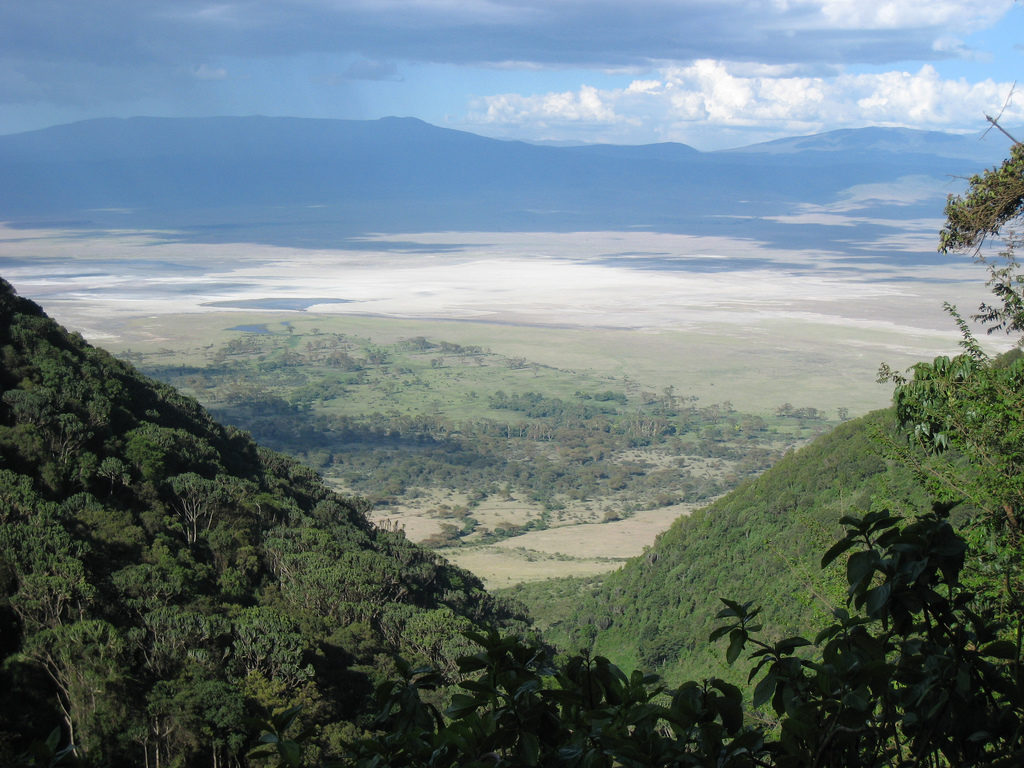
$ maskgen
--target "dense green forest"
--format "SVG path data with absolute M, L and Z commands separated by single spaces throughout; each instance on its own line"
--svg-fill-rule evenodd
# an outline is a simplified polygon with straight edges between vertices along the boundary
M 455 658 L 472 646 L 462 632 L 524 626 L 518 609 L 485 593 L 478 579 L 392 532 L 368 524 L 365 501 L 337 496 L 305 465 L 257 445 L 247 433 L 217 425 L 197 403 L 69 334 L 5 283 L 0 283 L 0 648 L 0 765 L 15 765 L 33 741 L 42 743 L 55 725 L 89 765 L 234 765 L 252 748 L 261 730 L 249 720 L 301 704 L 303 726 L 317 726 L 312 755 L 338 755 L 342 738 L 359 732 L 366 697 L 399 657 L 455 672 Z

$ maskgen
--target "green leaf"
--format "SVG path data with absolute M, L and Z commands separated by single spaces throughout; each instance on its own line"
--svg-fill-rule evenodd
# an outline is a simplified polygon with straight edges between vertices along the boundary
M 739 656 L 743 649 L 747 639 L 747 632 L 736 628 L 730 635 L 730 643 L 726 653 L 726 659 L 729 665 L 734 663 Z
M 858 692 L 848 692 L 843 698 L 843 705 L 859 712 L 867 712 L 870 708 L 870 704 L 869 700 Z
M 883 609 L 889 601 L 892 589 L 892 585 L 888 582 L 868 591 L 866 595 L 866 602 L 865 609 L 868 615 L 872 617 L 877 617 L 882 613 Z
M 517 688 L 513 695 L 513 700 L 519 700 L 523 695 L 536 692 L 540 688 L 541 684 L 539 680 L 532 679 L 525 682 Z
M 725 625 L 716 628 L 709 634 L 709 642 L 715 642 L 733 629 L 733 625 Z
M 477 671 L 487 668 L 489 661 L 481 654 L 461 657 L 457 660 L 460 671 L 465 673 Z
M 825 568 L 834 560 L 853 546 L 856 542 L 855 538 L 847 537 L 834 544 L 822 557 L 820 563 L 820 568 Z
M 981 655 L 988 657 L 1006 660 L 1015 660 L 1017 657 L 1017 647 L 1015 643 L 1005 640 L 1000 640 L 988 644 L 982 647 L 981 651 Z
M 711 687 L 719 691 L 726 699 L 742 702 L 742 694 L 739 687 L 722 679 L 716 678 L 709 680 Z
M 298 768 L 301 762 L 301 746 L 297 743 L 293 741 L 285 741 L 280 744 L 278 749 L 283 762 L 290 768 Z
M 744 609 L 738 602 L 723 598 L 719 598 L 727 607 L 719 611 L 716 618 L 742 617 L 745 613 Z
M 540 745 L 538 737 L 535 733 L 527 731 L 522 733 L 520 739 L 520 748 L 523 759 L 526 765 L 533 766 L 538 765 L 540 754 Z
M 847 577 L 851 590 L 855 588 L 871 577 L 874 573 L 879 560 L 878 553 L 873 550 L 858 552 L 850 556 L 847 565 Z
M 275 715 L 273 719 L 278 728 L 278 732 L 283 732 L 289 729 L 302 710 L 302 705 L 298 705 L 287 709 L 280 713 Z
M 480 704 L 476 698 L 463 694 L 456 694 L 452 695 L 452 703 L 445 712 L 451 719 L 460 719 L 473 712 L 477 709 Z
M 743 721 L 742 700 L 738 697 L 734 698 L 730 697 L 725 697 L 719 700 L 718 705 L 719 712 L 723 725 L 730 734 L 736 733 L 743 725 Z
M 775 645 L 775 651 L 778 655 L 782 655 L 790 653 L 797 648 L 811 645 L 810 641 L 801 637 L 786 638 Z
M 759 707 L 769 701 L 774 693 L 777 679 L 773 673 L 769 672 L 755 687 L 752 700 L 754 708 Z

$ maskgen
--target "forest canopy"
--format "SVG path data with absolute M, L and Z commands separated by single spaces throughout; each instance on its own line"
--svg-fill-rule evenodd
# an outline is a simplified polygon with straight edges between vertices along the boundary
M 463 632 L 523 628 L 520 609 L 487 595 L 478 579 L 406 540 L 400 532 L 376 528 L 366 520 L 367 503 L 332 493 L 310 468 L 255 444 L 248 434 L 218 424 L 195 402 L 68 333 L 2 281 L 0 288 L 0 639 L 0 765 L 45 764 L 69 742 L 75 749 L 63 756 L 90 765 L 237 765 L 262 733 L 252 721 L 301 704 L 301 725 L 317 731 L 306 747 L 311 760 L 339 754 L 344 736 L 356 733 L 367 695 L 401 658 L 455 672 L 457 657 L 472 647 Z

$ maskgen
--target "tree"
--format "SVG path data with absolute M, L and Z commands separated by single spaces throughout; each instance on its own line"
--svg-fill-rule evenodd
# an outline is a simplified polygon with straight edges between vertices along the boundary
M 453 767 L 458 766 L 565 766 L 569 768 L 670 765 L 733 768 L 769 767 L 978 766 L 1008 768 L 1024 761 L 1024 690 L 1019 679 L 1020 646 L 997 638 L 996 627 L 971 611 L 972 596 L 959 581 L 968 546 L 948 522 L 946 508 L 940 505 L 905 522 L 884 509 L 843 519 L 848 533 L 822 556 L 822 567 L 845 555 L 849 602 L 814 638 L 761 639 L 758 610 L 729 599 L 718 616 L 728 622 L 714 631 L 710 639 L 728 638 L 726 660 L 731 664 L 750 649 L 753 708 L 762 710 L 754 725 L 744 719 L 742 690 L 721 680 L 690 681 L 667 691 L 656 676 L 637 671 L 627 676 L 606 658 L 579 653 L 557 662 L 541 644 L 520 638 L 467 632 L 466 636 L 481 649 L 457 660 L 463 679 L 443 716 L 427 694 L 446 680 L 438 671 L 398 663 L 399 677 L 378 686 L 377 735 L 352 743 L 350 757 L 357 766 Z
M 71 535 L 59 521 L 52 507 L 36 513 L 25 525 L 0 527 L 0 545 L 18 582 L 18 590 L 9 598 L 10 606 L 29 630 L 56 628 L 85 617 L 96 595 L 95 586 L 90 583 L 84 560 L 90 554 L 88 546 Z
M 947 521 L 947 507 L 938 504 L 933 511 L 904 523 L 883 508 L 859 518 L 846 516 L 847 534 L 822 557 L 822 566 L 853 550 L 847 559 L 848 603 L 857 613 L 837 609 L 834 623 L 820 632 L 814 642 L 819 652 L 808 658 L 797 650 L 812 643 L 802 637 L 790 638 L 774 644 L 755 638 L 757 611 L 729 600 L 720 616 L 733 622 L 715 631 L 711 637 L 729 636 L 728 661 L 736 659 L 744 647 L 753 644 L 751 680 L 761 676 L 753 692 L 753 706 L 768 704 L 779 719 L 779 737 L 768 745 L 776 766 L 859 766 L 896 765 L 1017 766 L 1024 757 L 1024 737 L 1019 726 L 1024 709 L 1024 697 L 1018 677 L 1020 646 L 997 639 L 996 626 L 973 613 L 971 593 L 958 581 L 968 546 Z
M 169 483 L 176 499 L 173 507 L 181 520 L 181 527 L 187 542 L 194 545 L 199 537 L 200 533 L 208 530 L 212 521 L 214 510 L 220 499 L 222 489 L 215 481 L 206 479 L 192 471 L 171 478 Z
M 966 194 L 948 198 L 945 210 L 946 222 L 940 234 L 940 252 L 970 252 L 989 269 L 989 287 L 1002 305 L 983 304 L 975 318 L 989 325 L 989 333 L 999 330 L 1011 333 L 1024 331 L 1024 279 L 1020 274 L 1014 253 L 1021 243 L 1019 230 L 1024 214 L 1024 145 L 1014 142 L 1009 156 L 1000 166 L 972 176 Z M 1003 236 L 1005 249 L 993 258 L 982 249 L 989 236 Z
M 1024 359 L 1019 350 L 1024 338 L 1017 338 L 1018 349 L 1006 355 L 991 358 L 982 348 L 954 306 L 945 305 L 961 332 L 963 353 L 916 364 L 907 377 L 883 367 L 881 378 L 895 384 L 894 401 L 899 419 L 912 439 L 934 458 L 912 462 L 935 494 L 949 502 L 965 502 L 979 512 L 966 532 L 974 553 L 968 581 L 981 600 L 975 610 L 997 617 L 1006 624 L 1003 631 L 1020 641 L 1024 636 L 1024 410 Z M 1024 333 L 1024 280 L 1013 254 L 1021 239 L 1012 232 L 1003 233 L 1005 248 L 996 258 L 982 252 L 986 238 L 1010 228 L 1024 216 L 1024 146 L 1015 142 L 1010 157 L 1002 165 L 971 178 L 966 195 L 950 198 L 946 207 L 947 220 L 940 237 L 940 251 L 968 251 L 989 267 L 989 286 L 996 300 L 993 304 L 983 303 L 974 319 L 988 326 L 988 332 Z
M 946 221 L 940 233 L 940 252 L 978 250 L 989 236 L 998 235 L 1003 228 L 1019 222 L 1024 209 L 1024 146 L 1018 142 L 1011 147 L 1010 156 L 999 166 L 970 177 L 968 191 L 962 196 L 950 196 L 945 209 Z
M 101 764 L 104 751 L 111 749 L 118 726 L 122 722 L 124 702 L 118 694 L 125 681 L 125 644 L 118 630 L 107 622 L 95 619 L 86 619 L 69 624 L 62 624 L 50 629 L 45 629 L 27 637 L 22 650 L 23 656 L 41 667 L 55 686 L 57 703 L 64 720 L 71 743 Z
M 458 629 L 511 625 L 520 616 L 483 593 L 482 585 L 399 536 L 378 533 L 367 519 L 368 504 L 339 497 L 295 460 L 256 445 L 247 434 L 217 425 L 199 405 L 71 336 L 0 279 L 0 765 L 179 766 L 253 765 L 245 756 L 256 737 L 245 716 L 300 704 L 317 737 L 303 756 L 315 761 L 336 754 L 341 734 L 354 732 L 371 687 L 364 675 L 386 666 L 400 647 L 418 642 L 422 653 L 449 657 L 465 650 Z M 420 634 L 388 640 L 377 626 L 348 627 L 350 614 L 377 615 L 389 599 L 403 599 L 402 627 Z
M 113 493 L 115 486 L 119 485 L 124 486 L 130 482 L 131 478 L 129 467 L 122 461 L 118 458 L 113 456 L 109 456 L 101 461 L 98 468 L 97 475 L 110 481 L 109 486 L 108 495 Z

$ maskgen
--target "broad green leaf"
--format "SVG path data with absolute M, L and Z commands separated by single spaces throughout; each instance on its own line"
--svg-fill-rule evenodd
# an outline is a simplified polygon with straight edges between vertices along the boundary
M 733 625 L 725 625 L 716 628 L 709 634 L 709 642 L 712 642 L 716 641 L 733 629 Z
M 868 591 L 866 595 L 866 600 L 865 609 L 868 615 L 872 617 L 879 616 L 889 600 L 892 589 L 891 583 L 886 583 Z
M 775 691 L 777 679 L 773 673 L 769 672 L 755 687 L 752 700 L 752 703 L 755 708 L 761 706 L 770 700 Z
M 872 550 L 854 553 L 849 559 L 847 565 L 847 577 L 851 590 L 855 588 L 873 575 L 879 560 L 878 554 Z
M 811 645 L 810 641 L 801 637 L 795 637 L 791 638 L 785 639 L 775 645 L 775 652 L 780 655 L 790 653 L 797 648 Z
M 856 544 L 856 540 L 850 537 L 846 537 L 835 544 L 822 556 L 820 563 L 820 568 L 825 568 L 835 559 Z
M 537 735 L 528 731 L 522 733 L 520 737 L 520 747 L 523 759 L 526 765 L 533 766 L 538 765 L 540 754 L 540 744 Z
M 726 653 L 726 657 L 727 661 L 730 665 L 734 663 L 739 656 L 743 649 L 747 638 L 747 632 L 737 629 L 730 634 L 730 643 Z
M 1000 640 L 988 644 L 982 647 L 981 651 L 981 655 L 993 658 L 1008 660 L 1015 660 L 1017 657 L 1017 647 L 1015 643 L 1005 640 Z

